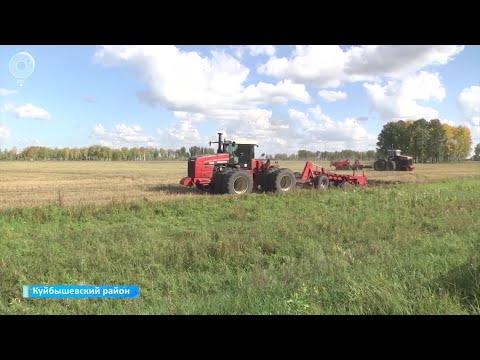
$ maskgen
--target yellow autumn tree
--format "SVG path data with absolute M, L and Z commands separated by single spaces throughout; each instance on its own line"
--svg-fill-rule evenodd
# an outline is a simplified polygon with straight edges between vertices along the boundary
M 456 144 L 457 150 L 456 156 L 458 160 L 467 158 L 470 152 L 472 144 L 471 133 L 469 128 L 465 126 L 456 126 L 454 132 L 454 140 Z
M 445 144 L 444 155 L 444 160 L 448 161 L 452 159 L 453 158 L 456 151 L 456 145 L 454 141 L 454 134 L 455 126 L 452 126 L 446 123 L 443 123 L 442 126 L 444 128 L 446 137 L 447 139 Z
M 459 160 L 468 157 L 472 144 L 471 133 L 469 128 L 465 126 L 452 126 L 445 123 L 441 125 L 444 128 L 447 139 L 445 149 L 445 154 L 446 160 Z

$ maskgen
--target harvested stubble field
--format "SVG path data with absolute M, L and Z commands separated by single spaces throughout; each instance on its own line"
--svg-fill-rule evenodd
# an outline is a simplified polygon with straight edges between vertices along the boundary
M 371 182 L 386 183 L 399 180 L 403 183 L 393 186 L 375 186 L 326 191 L 300 190 L 293 193 L 214 196 L 176 185 L 186 171 L 186 162 L 153 163 L 51 162 L 28 163 L 0 163 L 0 297 L 0 314 L 480 314 L 480 161 L 452 164 L 420 165 L 411 173 L 366 171 Z M 24 299 L 21 286 L 29 284 L 137 284 L 141 295 L 133 299 Z M 304 162 L 283 162 L 282 166 L 301 171 Z
M 203 193 L 179 185 L 178 181 L 187 174 L 187 161 L 155 162 L 69 162 L 46 161 L 48 162 L 0 162 L 0 208 L 25 207 L 52 204 L 67 206 L 74 206 L 92 204 L 102 204 L 135 200 L 146 200 L 151 201 L 175 198 L 179 196 L 197 196 Z M 435 180 L 480 176 L 480 162 L 466 162 L 446 164 L 416 164 L 417 168 L 411 172 L 377 172 L 372 169 L 364 170 L 371 185 L 394 183 L 428 182 Z M 287 167 L 295 171 L 302 171 L 305 161 L 285 161 L 278 163 L 283 167 Z M 317 164 L 333 171 L 326 162 L 314 162 Z M 338 171 L 338 173 L 351 173 L 351 171 Z

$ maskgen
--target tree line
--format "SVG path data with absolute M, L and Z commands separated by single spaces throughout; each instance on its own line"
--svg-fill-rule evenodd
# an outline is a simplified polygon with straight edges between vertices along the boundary
M 470 129 L 465 126 L 452 126 L 435 119 L 428 121 L 424 119 L 390 122 L 384 125 L 378 137 L 377 149 L 362 152 L 352 150 L 330 151 L 312 151 L 303 149 L 291 154 L 279 153 L 266 155 L 267 158 L 283 161 L 290 160 L 318 160 L 329 161 L 343 159 L 373 160 L 385 156 L 388 149 L 400 149 L 405 154 L 412 156 L 415 162 L 427 162 L 452 161 L 464 159 L 469 155 L 472 144 Z M 150 147 L 137 147 L 116 149 L 99 145 L 94 145 L 89 147 L 71 148 L 52 148 L 41 146 L 30 146 L 19 152 L 16 148 L 0 150 L 0 160 L 66 160 L 139 161 L 185 160 L 191 156 L 215 154 L 215 148 L 194 146 L 189 148 L 169 149 Z M 473 159 L 480 160 L 480 143 L 475 149 L 475 155 Z
M 216 153 L 214 149 L 206 147 L 201 147 L 193 146 L 187 150 L 184 146 L 179 149 L 169 149 L 149 147 L 139 147 L 115 149 L 109 147 L 97 145 L 92 146 L 77 148 L 52 148 L 40 146 L 31 146 L 24 149 L 20 152 L 14 147 L 9 150 L 5 149 L 0 152 L 0 160 L 78 160 L 127 161 L 144 161 L 167 160 L 184 160 L 191 156 Z
M 402 153 L 407 154 L 413 157 L 414 162 L 444 162 L 461 160 L 467 158 L 470 152 L 472 144 L 470 129 L 465 126 L 452 126 L 446 123 L 442 123 L 437 119 L 428 121 L 423 118 L 415 121 L 411 120 L 405 121 L 401 120 L 385 124 L 378 137 L 377 148 L 379 155 L 385 155 L 388 149 L 394 148 L 402 150 Z
M 344 159 L 348 159 L 355 160 L 353 159 L 366 160 L 375 160 L 377 155 L 376 150 L 363 151 L 363 152 L 351 150 L 331 151 L 317 151 L 315 152 L 307 150 L 299 150 L 296 154 L 294 153 L 289 155 L 285 153 L 277 153 L 273 155 L 267 155 L 267 157 L 272 159 L 284 161 L 289 160 L 310 160 L 314 159 L 319 160 L 328 161 Z

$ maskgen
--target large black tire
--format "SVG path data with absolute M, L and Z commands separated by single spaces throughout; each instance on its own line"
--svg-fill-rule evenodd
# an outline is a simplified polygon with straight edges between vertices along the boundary
M 226 173 L 224 176 L 222 184 L 222 193 L 234 194 L 238 195 L 251 193 L 253 189 L 253 180 L 252 176 L 247 173 L 246 171 L 242 170 L 236 170 Z
M 384 159 L 380 159 L 376 161 L 375 161 L 373 165 L 374 170 L 377 171 L 385 171 L 387 167 L 386 161 Z
M 395 171 L 396 169 L 396 163 L 393 161 L 391 160 L 387 162 L 387 170 L 391 171 Z
M 339 186 L 342 189 L 346 189 L 351 187 L 353 185 L 351 184 L 347 181 L 344 181 L 340 183 Z
M 320 190 L 325 190 L 329 187 L 330 183 L 327 175 L 318 175 L 314 180 L 314 185 L 315 189 Z
M 267 178 L 267 185 L 268 191 L 272 191 L 282 193 L 295 190 L 296 186 L 296 180 L 295 176 L 291 170 L 285 168 L 281 168 L 276 171 L 272 172 Z
M 261 186 L 261 190 L 264 191 L 271 191 L 271 185 L 270 187 L 271 181 L 272 183 L 271 177 L 273 173 L 279 170 L 278 168 L 270 168 L 266 170 L 265 170 L 263 174 L 261 175 L 260 176 L 259 185 Z
M 218 171 L 213 174 L 212 177 L 210 185 L 211 191 L 216 194 L 222 194 L 223 192 L 223 185 L 224 179 L 226 174 L 234 170 L 230 168 L 226 168 L 222 170 L 224 171 Z
M 223 173 L 221 172 L 217 172 L 213 173 L 210 184 L 210 188 L 212 193 L 216 193 L 218 194 L 221 188 L 220 186 L 222 179 Z

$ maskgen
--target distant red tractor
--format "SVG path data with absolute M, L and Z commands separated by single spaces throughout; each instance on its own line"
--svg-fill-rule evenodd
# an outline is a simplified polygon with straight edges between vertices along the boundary
M 412 171 L 415 167 L 413 164 L 413 160 L 411 156 L 402 155 L 400 150 L 396 150 L 390 149 L 392 150 L 387 150 L 387 159 L 379 159 L 374 162 L 373 166 L 375 171 Z
M 352 165 L 348 159 L 344 160 L 330 161 L 330 167 L 334 166 L 336 171 L 337 170 L 362 170 L 364 167 L 364 165 L 360 164 L 360 162 L 357 158 Z
M 307 161 L 302 172 L 295 174 L 289 169 L 280 167 L 276 164 L 271 164 L 270 160 L 254 160 L 254 149 L 257 145 L 255 141 L 242 139 L 234 141 L 222 140 L 222 133 L 218 133 L 218 145 L 217 154 L 197 156 L 191 157 L 188 161 L 188 176 L 181 179 L 180 184 L 187 186 L 195 186 L 199 189 L 219 194 L 247 194 L 255 190 L 270 192 L 286 192 L 293 191 L 297 185 L 302 185 L 312 186 L 317 189 L 322 189 L 332 186 L 346 187 L 354 185 L 362 186 L 367 184 L 365 174 L 359 175 L 343 175 L 331 173 L 315 166 L 311 161 Z

